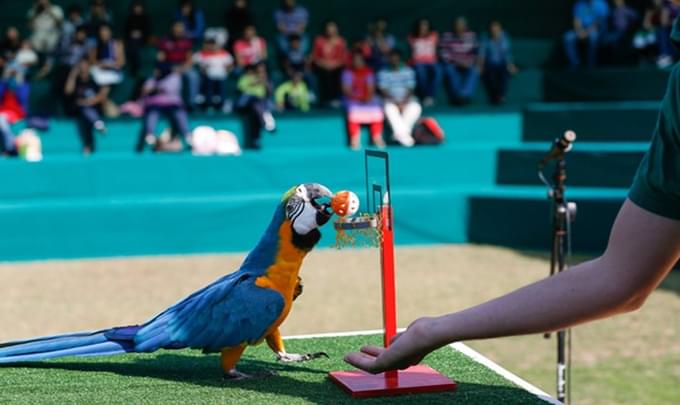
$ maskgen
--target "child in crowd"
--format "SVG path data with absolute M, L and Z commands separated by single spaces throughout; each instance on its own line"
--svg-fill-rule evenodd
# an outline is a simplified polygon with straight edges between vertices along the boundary
M 209 37 L 204 40 L 203 48 L 194 54 L 193 58 L 194 62 L 198 67 L 202 76 L 202 92 L 204 105 L 219 109 L 227 108 L 226 99 L 226 82 L 229 72 L 233 69 L 234 61 L 230 53 L 219 46 L 214 38 Z
M 269 132 L 274 132 L 276 128 L 275 121 L 271 111 L 269 98 L 272 92 L 272 87 L 268 77 L 265 65 L 261 63 L 247 66 L 244 73 L 239 80 L 237 84 L 237 88 L 240 94 L 237 101 L 236 106 L 244 117 L 245 137 L 245 142 L 244 147 L 247 149 L 260 149 L 260 138 L 261 130 L 264 129 Z
M 291 79 L 279 85 L 275 92 L 275 100 L 278 110 L 297 110 L 305 112 L 309 111 L 310 107 L 310 93 L 304 80 L 302 72 L 298 71 L 292 73 Z
M 380 148 L 386 147 L 382 137 L 384 116 L 381 104 L 375 93 L 375 77 L 373 72 L 367 64 L 362 52 L 358 50 L 353 52 L 351 67 L 345 69 L 342 75 L 342 86 L 347 117 L 348 140 L 351 149 L 356 150 L 360 149 L 361 145 L 360 133 L 362 124 L 369 125 L 371 140 L 374 146 Z

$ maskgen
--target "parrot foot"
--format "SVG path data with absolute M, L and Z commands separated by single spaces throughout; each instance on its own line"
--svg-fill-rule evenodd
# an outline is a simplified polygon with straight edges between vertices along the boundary
M 243 381 L 248 380 L 261 379 L 276 376 L 279 374 L 276 371 L 270 370 L 259 372 L 255 374 L 247 374 L 234 369 L 224 373 L 223 376 L 224 380 L 233 381 Z
M 328 354 L 324 352 L 318 352 L 314 353 L 304 354 L 284 353 L 277 354 L 277 359 L 282 362 L 303 362 L 324 357 L 329 358 Z

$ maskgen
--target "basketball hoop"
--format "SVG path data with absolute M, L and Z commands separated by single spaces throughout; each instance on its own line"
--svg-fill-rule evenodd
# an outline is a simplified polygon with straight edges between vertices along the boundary
M 367 150 L 365 154 L 366 180 L 366 198 L 363 206 L 370 212 L 353 217 L 341 218 L 335 222 L 337 248 L 350 247 L 379 247 L 382 285 L 383 323 L 383 347 L 388 347 L 397 333 L 395 263 L 394 250 L 394 226 L 389 177 L 389 157 L 386 152 Z M 352 396 L 356 398 L 418 393 L 447 391 L 456 389 L 456 383 L 425 365 L 417 365 L 404 370 L 391 370 L 377 375 L 373 375 L 360 371 L 336 371 L 329 373 L 329 378 Z M 372 165 L 378 168 L 377 174 L 373 173 Z

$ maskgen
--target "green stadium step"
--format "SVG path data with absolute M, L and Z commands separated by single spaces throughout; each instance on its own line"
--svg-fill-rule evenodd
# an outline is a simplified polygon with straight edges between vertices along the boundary
M 282 193 L 288 188 L 301 182 L 321 182 L 335 189 L 341 188 L 364 189 L 363 154 L 342 148 L 338 150 L 284 150 L 247 153 L 239 157 L 196 157 L 189 155 L 142 155 L 127 154 L 94 156 L 88 159 L 77 156 L 53 157 L 38 163 L 30 164 L 15 160 L 0 162 L 11 175 L 6 177 L 0 192 L 0 201 L 40 201 L 47 199 L 134 196 L 178 196 L 254 192 L 271 192 Z M 493 146 L 474 144 L 450 144 L 443 147 L 391 148 L 392 173 L 396 183 L 406 186 L 425 184 L 439 185 L 462 184 L 492 185 L 494 180 L 496 152 Z
M 0 221 L 9 232 L 0 233 L 0 261 L 171 254 L 184 254 L 247 251 L 254 245 L 265 228 L 280 197 L 280 193 L 243 193 L 237 194 L 220 194 L 180 197 L 90 198 L 7 204 L 0 205 Z M 474 185 L 455 187 L 424 186 L 412 188 L 394 186 L 393 192 L 396 243 L 401 244 L 492 243 L 538 249 L 544 247 L 548 236 L 548 208 L 543 187 L 482 187 Z M 580 203 L 585 214 L 575 229 L 574 248 L 592 250 L 600 249 L 602 240 L 594 236 L 601 229 L 607 228 L 617 206 L 625 196 L 625 190 L 579 189 L 570 189 L 570 196 Z M 319 247 L 331 247 L 334 242 L 334 232 L 328 226 Z M 587 235 L 582 244 L 577 235 Z
M 516 110 L 508 109 L 501 110 L 485 108 L 481 109 L 469 108 L 456 110 L 439 108 L 426 110 L 425 115 L 434 115 L 446 134 L 448 144 L 472 144 L 507 145 L 520 144 L 521 116 Z M 306 114 L 290 113 L 277 115 L 277 132 L 272 135 L 263 133 L 262 147 L 267 150 L 284 149 L 316 149 L 320 148 L 342 150 L 346 148 L 345 139 L 345 124 L 341 111 L 325 111 Z M 108 130 L 106 135 L 97 137 L 97 153 L 124 152 L 131 152 L 135 146 L 141 127 L 141 119 L 121 118 L 107 122 Z M 50 124 L 50 129 L 42 134 L 43 150 L 46 160 L 57 154 L 79 154 L 81 147 L 75 121 L 66 119 L 53 119 Z M 243 133 L 241 120 L 235 115 L 199 115 L 191 117 L 191 126 L 207 125 L 235 132 L 239 137 Z
M 548 71 L 544 72 L 544 101 L 551 102 L 592 101 L 625 101 L 636 100 L 643 101 L 660 100 L 663 96 L 666 88 L 669 72 L 652 68 L 644 69 L 637 67 L 629 68 L 605 68 L 585 70 L 568 70 Z
M 648 147 L 648 143 L 591 143 L 592 144 L 575 144 L 573 150 L 566 155 L 567 167 L 567 184 L 571 186 L 594 187 L 629 187 L 641 160 Z M 522 148 L 502 149 L 498 150 L 497 164 L 496 183 L 502 185 L 534 185 L 540 183 L 537 174 L 537 163 L 542 160 L 550 144 L 539 144 L 526 144 Z M 550 164 L 543 170 L 548 177 L 552 176 L 554 166 Z
M 660 102 L 656 101 L 649 102 L 602 102 L 580 103 L 536 103 L 527 105 L 523 111 L 523 122 L 522 137 L 524 141 L 551 141 L 568 129 L 575 130 L 578 143 L 585 142 L 617 142 L 648 141 L 651 137 L 659 112 Z
M 469 217 L 467 239 L 468 243 L 476 243 L 506 246 L 516 248 L 538 250 L 549 250 L 551 245 L 551 208 L 544 189 L 543 197 L 528 197 L 519 193 L 503 193 L 496 196 L 483 195 L 472 197 L 469 201 Z M 567 191 L 567 198 L 577 203 L 577 213 L 574 221 L 571 225 L 572 232 L 571 249 L 581 252 L 600 253 L 606 248 L 610 229 L 627 193 L 626 189 L 580 189 L 571 187 Z

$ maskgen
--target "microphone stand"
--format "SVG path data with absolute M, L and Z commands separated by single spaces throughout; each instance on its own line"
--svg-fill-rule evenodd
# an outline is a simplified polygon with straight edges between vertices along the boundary
M 552 184 L 546 181 L 541 168 L 539 172 L 539 177 L 549 188 L 548 198 L 553 202 L 551 207 L 552 227 L 552 244 L 550 266 L 550 277 L 566 269 L 566 256 L 570 249 L 570 223 L 574 221 L 577 208 L 575 203 L 567 201 L 565 197 L 566 163 L 563 155 L 557 159 Z M 557 378 L 556 385 L 557 399 L 563 403 L 569 403 L 571 391 L 570 381 L 571 345 L 571 329 L 557 331 Z M 550 333 L 544 335 L 545 338 L 550 338 Z

